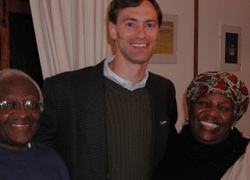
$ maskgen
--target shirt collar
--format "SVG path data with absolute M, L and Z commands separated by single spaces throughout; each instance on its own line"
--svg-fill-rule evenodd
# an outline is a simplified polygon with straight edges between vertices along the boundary
M 120 77 L 116 74 L 109 68 L 108 64 L 114 60 L 115 56 L 114 55 L 106 58 L 104 62 L 104 76 L 118 84 L 123 87 L 131 91 L 141 88 L 145 87 L 147 79 L 148 79 L 148 71 L 146 70 L 141 81 L 138 83 L 134 85 L 131 82 L 131 81 L 126 80 Z

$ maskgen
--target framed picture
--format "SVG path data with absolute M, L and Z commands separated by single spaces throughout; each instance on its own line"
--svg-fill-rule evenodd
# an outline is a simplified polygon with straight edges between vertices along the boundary
M 163 19 L 161 27 L 159 33 L 159 38 L 156 49 L 154 54 L 151 58 L 150 63 L 177 63 L 177 33 L 178 17 L 177 15 L 163 14 Z
M 222 25 L 221 34 L 221 70 L 236 71 L 240 71 L 241 69 L 241 27 L 236 26 Z

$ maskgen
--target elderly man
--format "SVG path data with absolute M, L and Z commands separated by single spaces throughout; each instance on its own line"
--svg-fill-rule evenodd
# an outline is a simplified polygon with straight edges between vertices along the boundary
M 22 179 L 29 180 L 34 179 L 39 180 L 43 180 L 47 179 L 52 180 L 57 180 L 59 179 L 68 180 L 69 176 L 65 164 L 59 155 L 52 149 L 46 146 L 31 141 L 39 125 L 40 114 L 43 107 L 43 99 L 38 85 L 26 74 L 18 70 L 10 69 L 0 71 L 0 179 Z

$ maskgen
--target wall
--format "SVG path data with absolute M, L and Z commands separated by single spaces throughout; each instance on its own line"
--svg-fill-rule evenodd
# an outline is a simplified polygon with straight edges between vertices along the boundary
M 233 0 L 212 0 L 208 1 L 204 0 L 199 0 L 199 34 L 198 73 L 199 73 L 211 70 L 220 70 L 220 56 L 221 58 L 220 50 L 221 44 L 220 42 L 221 24 L 224 24 L 242 27 L 242 42 L 241 55 L 242 71 L 231 71 L 246 83 L 250 91 L 250 60 L 249 62 L 250 54 L 250 7 L 250 0 L 244 0 L 237 1 Z M 186 117 L 186 106 L 184 96 L 186 88 L 193 77 L 193 57 L 194 27 L 194 0 L 158 0 L 163 13 L 179 15 L 178 16 L 177 52 L 178 50 L 177 64 L 149 64 L 149 70 L 172 80 L 175 85 L 177 96 L 176 94 L 179 114 L 178 121 L 176 126 L 179 131 Z M 250 133 L 250 121 L 248 120 L 250 115 L 250 110 L 244 114 L 244 115 L 237 125 L 240 130 Z
M 184 96 L 185 91 L 188 85 L 193 77 L 193 58 L 194 26 L 194 0 L 157 0 L 161 8 L 163 13 L 170 14 L 178 15 L 178 20 L 177 43 L 177 64 L 149 64 L 149 70 L 170 79 L 175 84 L 176 90 L 176 94 L 178 110 L 179 114 L 178 120 L 176 126 L 178 130 L 180 130 L 184 121 L 186 118 L 186 106 Z
M 231 71 L 245 82 L 250 92 L 250 50 L 249 52 L 250 46 L 250 0 L 242 0 L 238 1 L 232 0 L 210 0 L 208 1 L 200 0 L 199 17 L 199 68 L 199 72 L 202 72 L 210 70 L 220 70 L 220 60 L 221 54 L 220 50 L 221 42 L 220 44 L 221 25 L 224 24 L 235 26 L 240 26 L 242 29 L 241 56 L 242 71 Z M 241 120 L 238 122 L 237 126 L 239 130 L 244 131 L 250 133 L 250 107 L 249 111 L 245 113 Z

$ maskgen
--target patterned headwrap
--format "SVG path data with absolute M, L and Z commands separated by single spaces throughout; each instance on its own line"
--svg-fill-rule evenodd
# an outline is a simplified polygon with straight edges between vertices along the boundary
M 200 74 L 194 78 L 188 88 L 187 87 L 187 92 L 186 99 L 188 107 L 196 101 L 200 97 L 212 92 L 217 92 L 221 93 L 231 100 L 234 106 L 235 121 L 238 121 L 248 108 L 249 100 L 248 90 L 244 83 L 240 80 L 233 74 L 226 72 L 208 72 Z

